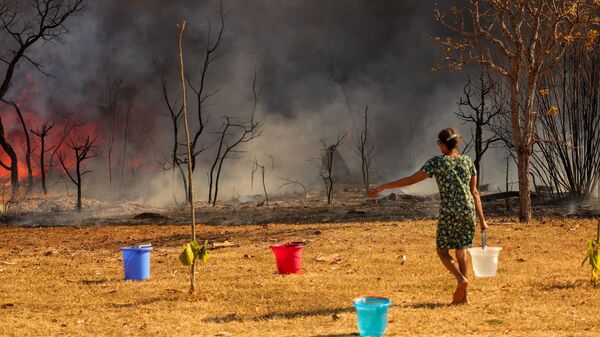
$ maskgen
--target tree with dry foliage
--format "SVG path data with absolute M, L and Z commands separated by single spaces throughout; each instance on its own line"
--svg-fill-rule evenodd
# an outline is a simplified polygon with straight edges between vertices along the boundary
M 557 197 L 566 192 L 571 198 L 582 200 L 590 198 L 599 182 L 600 176 L 600 45 L 587 46 L 582 43 L 575 43 L 563 56 L 561 64 L 553 71 L 542 77 L 540 90 L 536 94 L 538 111 L 546 112 L 538 117 L 537 138 L 532 158 L 532 169 L 544 185 L 550 187 L 550 192 Z
M 501 82 L 508 89 L 512 140 L 516 154 L 519 183 L 519 196 L 520 200 L 519 215 L 520 221 L 527 222 L 531 216 L 531 204 L 529 179 L 530 165 L 530 158 L 535 140 L 535 124 L 539 114 L 533 109 L 540 78 L 557 64 L 568 46 L 578 38 L 594 38 L 599 32 L 587 29 L 594 19 L 595 1 L 576 0 L 564 1 L 529 0 L 502 1 L 494 0 L 467 0 L 462 7 L 451 7 L 448 12 L 435 8 L 435 20 L 448 30 L 448 36 L 433 38 L 443 53 L 443 63 L 433 68 L 438 69 L 462 70 L 468 64 L 482 65 L 499 77 Z
M 96 157 L 96 154 L 91 153 L 90 150 L 94 147 L 95 137 L 91 139 L 88 136 L 85 141 L 81 142 L 70 141 L 69 148 L 73 150 L 75 163 L 75 171 L 73 174 L 65 163 L 65 157 L 64 153 L 58 153 L 59 161 L 64 171 L 77 188 L 77 211 L 80 212 L 82 208 L 81 200 L 82 194 L 82 177 L 92 171 L 90 170 L 86 170 L 82 168 L 82 163 L 86 160 Z
M 44 74 L 49 75 L 42 63 L 33 59 L 28 53 L 32 47 L 58 39 L 68 31 L 64 24 L 68 18 L 81 12 L 85 9 L 86 0 L 32 0 L 25 3 L 18 1 L 0 1 L 0 59 L 2 67 L 0 71 L 0 99 L 4 99 L 13 82 L 15 72 L 20 64 L 25 61 Z M 0 146 L 7 154 L 11 160 L 10 164 L 0 163 L 2 167 L 11 171 L 11 183 L 13 194 L 17 192 L 19 184 L 18 177 L 18 160 L 14 149 L 4 135 L 4 129 L 0 115 Z
M 474 162 L 475 168 L 479 175 L 478 186 L 482 183 L 481 174 L 481 161 L 483 156 L 492 144 L 503 140 L 498 136 L 493 134 L 486 136 L 491 124 L 498 115 L 504 112 L 502 104 L 496 102 L 492 99 L 493 93 L 497 84 L 488 73 L 482 71 L 477 82 L 474 84 L 469 75 L 467 83 L 463 88 L 463 94 L 458 103 L 458 111 L 454 114 L 462 121 L 474 127 L 471 131 L 471 139 L 468 143 L 473 145 L 475 156 Z

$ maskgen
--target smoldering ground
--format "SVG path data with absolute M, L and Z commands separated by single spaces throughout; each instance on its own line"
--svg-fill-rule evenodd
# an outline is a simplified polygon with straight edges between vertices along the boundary
M 441 127 L 460 125 L 453 114 L 466 74 L 430 71 L 439 56 L 436 46 L 424 36 L 442 31 L 433 20 L 433 3 L 419 1 L 315 1 L 224 0 L 226 32 L 217 59 L 211 66 L 207 80 L 208 92 L 219 90 L 208 102 L 205 110 L 210 116 L 209 130 L 201 137 L 204 145 L 211 146 L 225 115 L 248 121 L 252 105 L 252 79 L 255 71 L 260 70 L 259 81 L 264 87 L 256 113 L 263 129 L 262 136 L 238 149 L 243 151 L 227 161 L 221 182 L 222 197 L 250 193 L 251 161 L 256 159 L 267 166 L 268 188 L 275 190 L 281 183 L 278 177 L 297 179 L 313 185 L 319 183 L 318 168 L 314 160 L 320 156 L 321 140 L 330 141 L 347 133 L 345 144 L 340 149 L 350 169 L 358 175 L 360 162 L 352 141 L 361 127 L 360 113 L 369 105 L 371 140 L 377 148 L 372 170 L 374 179 L 390 179 L 410 173 L 436 152 L 435 137 Z M 39 45 L 32 55 L 43 62 L 53 77 L 47 78 L 27 65 L 23 67 L 9 95 L 15 97 L 34 85 L 37 89 L 25 103 L 39 115 L 49 119 L 78 118 L 84 122 L 98 125 L 99 141 L 88 190 L 106 191 L 106 145 L 101 142 L 106 129 L 105 94 L 108 76 L 121 76 L 126 93 L 119 99 L 118 126 L 122 128 L 126 108 L 131 107 L 128 155 L 132 164 L 130 181 L 137 170 L 135 192 L 147 201 L 172 201 L 170 190 L 171 174 L 162 172 L 161 163 L 168 159 L 173 137 L 162 96 L 156 64 L 166 72 L 171 99 L 180 104 L 180 87 L 177 76 L 177 46 L 176 23 L 187 20 L 184 42 L 186 73 L 192 83 L 199 81 L 209 22 L 213 39 L 218 27 L 218 1 L 171 1 L 168 5 L 161 1 L 107 1 L 89 2 L 89 10 L 68 22 L 69 33 L 61 43 Z M 195 173 L 201 198 L 205 198 L 206 173 L 214 157 L 213 146 L 199 156 L 200 164 Z M 195 125 L 195 98 L 189 97 L 190 122 Z M 434 184 L 429 184 L 417 190 L 434 191 Z M 446 7 L 451 1 L 443 1 L 439 7 Z

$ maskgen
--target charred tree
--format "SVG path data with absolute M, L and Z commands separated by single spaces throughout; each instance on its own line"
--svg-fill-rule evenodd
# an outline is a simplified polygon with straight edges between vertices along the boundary
M 258 107 L 259 100 L 262 94 L 262 92 L 264 88 L 264 83 L 260 81 L 259 82 L 259 77 L 262 71 L 261 69 L 256 69 L 255 67 L 252 83 L 253 105 L 251 113 L 250 124 L 254 124 L 256 111 Z
M 473 126 L 475 130 L 471 129 L 471 140 L 468 144 L 473 144 L 475 155 L 474 164 L 479 177 L 477 181 L 479 187 L 482 181 L 480 166 L 482 158 L 485 153 L 493 143 L 503 140 L 494 134 L 485 136 L 485 131 L 490 129 L 490 125 L 498 115 L 504 112 L 502 105 L 496 102 L 490 98 L 497 85 L 488 73 L 481 71 L 478 82 L 474 84 L 469 75 L 467 83 L 463 88 L 463 95 L 458 103 L 458 110 L 455 114 L 460 120 Z
M 194 133 L 193 139 L 191 142 L 191 150 L 192 170 L 195 170 L 196 164 L 196 157 L 206 149 L 199 143 L 201 135 L 204 133 L 206 125 L 208 121 L 208 116 L 204 116 L 204 107 L 207 100 L 211 97 L 217 94 L 219 90 L 208 91 L 207 84 L 209 70 L 212 63 L 219 59 L 223 55 L 217 53 L 219 47 L 221 46 L 225 29 L 225 14 L 223 6 L 223 1 L 219 1 L 219 26 L 216 36 L 213 40 L 212 31 L 212 26 L 210 21 L 208 21 L 208 29 L 204 57 L 201 68 L 199 83 L 194 85 L 192 80 L 188 76 L 188 83 L 196 96 L 197 112 L 197 128 Z
M 365 195 L 367 195 L 369 190 L 370 176 L 369 176 L 371 164 L 374 154 L 374 145 L 370 144 L 368 136 L 368 105 L 367 105 L 364 112 L 363 119 L 363 128 L 354 140 L 355 148 L 361 159 L 361 169 L 363 185 L 365 189 Z
M 254 159 L 252 162 L 251 179 L 251 186 L 250 193 L 254 192 L 253 191 L 254 179 L 255 174 L 257 171 L 259 167 L 257 166 L 258 164 L 258 160 L 257 162 L 256 155 Z
M 10 163 L 7 164 L 1 161 L 0 162 L 0 166 L 7 170 L 11 173 L 11 178 L 10 178 L 13 196 L 18 192 L 19 184 L 18 161 L 16 153 L 13 148 L 8 142 L 5 137 L 4 126 L 0 115 L 0 145 L 4 151 L 10 158 Z
M 49 164 L 46 166 L 50 169 L 48 173 L 51 173 L 52 168 L 56 166 L 54 161 L 58 154 L 58 152 L 66 141 L 70 135 L 71 132 L 76 128 L 83 125 L 84 124 L 76 123 L 66 123 L 64 126 L 62 135 L 60 139 L 57 144 L 55 144 L 54 148 L 52 151 L 51 155 L 49 157 Z
M 340 136 L 339 135 L 337 139 L 333 144 L 329 145 L 322 139 L 322 150 L 321 159 L 322 165 L 320 171 L 320 175 L 324 183 L 327 199 L 327 204 L 330 205 L 333 199 L 334 185 L 333 169 L 334 165 L 334 156 L 340 145 L 342 145 L 346 135 Z
M 263 90 L 263 83 L 259 83 L 259 71 L 255 69 L 252 81 L 253 105 L 250 116 L 250 121 L 245 123 L 233 123 L 230 117 L 225 117 L 225 122 L 222 127 L 218 141 L 218 147 L 217 152 L 209 173 L 209 202 L 215 207 L 218 193 L 218 186 L 220 175 L 222 170 L 223 164 L 230 154 L 240 152 L 234 149 L 240 144 L 247 143 L 261 135 L 260 127 L 260 123 L 255 121 L 255 112 Z M 258 167 L 254 167 L 252 174 L 252 182 L 253 184 L 254 173 Z M 215 175 L 215 168 L 216 170 L 216 178 Z
M 261 135 L 261 133 L 258 129 L 260 124 L 256 122 L 252 123 L 240 123 L 242 124 L 233 123 L 229 117 L 227 117 L 220 133 L 219 144 L 216 156 L 211 167 L 209 178 L 209 203 L 215 206 L 217 201 L 219 180 L 225 160 L 233 153 L 240 153 L 236 149 L 240 144 L 247 143 Z M 233 133 L 228 132 L 233 130 Z
M 218 165 L 224 145 L 224 142 L 227 135 L 228 128 L 231 126 L 227 117 L 227 122 L 223 126 L 220 132 L 219 143 L 216 155 L 214 160 L 211 166 L 208 177 L 208 184 L 209 189 L 208 192 L 208 203 L 213 204 L 213 194 L 214 174 L 215 170 Z
M 269 202 L 268 195 L 266 187 L 265 176 L 265 167 L 264 165 L 260 165 L 260 163 L 255 159 L 254 163 L 254 167 L 255 167 L 258 169 L 256 170 L 261 169 L 261 173 L 263 190 L 265 198 L 264 202 L 267 207 L 269 206 Z
M 0 86 L 0 99 L 3 99 L 10 87 L 17 66 L 23 58 L 44 74 L 48 74 L 41 63 L 36 61 L 26 54 L 29 49 L 41 41 L 45 43 L 57 39 L 68 32 L 64 24 L 69 17 L 81 13 L 85 8 L 86 0 L 32 0 L 27 2 L 27 6 L 19 6 L 17 2 L 3 1 L 0 5 L 0 31 L 5 50 L 0 59 L 5 66 Z
M 41 41 L 45 43 L 58 39 L 68 31 L 64 25 L 68 18 L 81 12 L 85 9 L 86 0 L 33 0 L 22 6 L 18 2 L 4 1 L 0 3 L 0 47 L 3 51 L 0 60 L 4 66 L 0 72 L 0 99 L 3 99 L 10 88 L 18 65 L 24 60 L 28 62 L 45 75 L 50 75 L 44 69 L 43 64 L 30 57 L 27 52 Z M 17 157 L 12 146 L 8 142 L 4 135 L 4 127 L 0 125 L 2 131 L 0 135 L 0 145 L 11 159 L 11 164 L 1 164 L 5 168 L 10 168 L 11 174 L 11 182 L 13 193 L 17 192 L 19 187 Z
M 30 129 L 30 132 L 39 138 L 40 146 L 40 151 L 39 155 L 40 163 L 40 171 L 42 188 L 44 195 L 47 195 L 46 174 L 45 154 L 53 149 L 54 145 L 48 148 L 46 146 L 46 138 L 54 126 L 54 123 L 50 123 L 49 121 L 44 121 L 39 128 L 35 129 Z
M 169 164 L 163 166 L 168 170 L 172 170 L 172 187 L 174 185 L 176 170 L 180 174 L 184 190 L 184 200 L 189 203 L 189 196 L 186 177 L 182 164 L 187 161 L 179 159 L 179 148 L 180 144 L 179 139 L 179 128 L 183 111 L 183 106 L 176 107 L 177 103 L 172 103 L 169 95 L 166 77 L 166 74 L 157 66 L 156 66 L 161 83 L 161 89 L 163 100 L 166 105 L 168 112 L 165 114 L 171 121 L 173 140 L 172 150 L 171 152 Z M 174 191 L 173 193 L 174 199 L 177 200 Z
M 20 108 L 15 102 L 2 99 L 3 102 L 13 107 L 20 121 L 24 134 L 26 142 L 26 149 L 25 158 L 28 176 L 26 192 L 26 195 L 30 194 L 32 190 L 33 186 L 33 174 L 31 160 L 31 155 L 32 153 L 30 136 L 27 127 L 26 123 Z
M 89 152 L 93 147 L 96 138 L 90 139 L 88 136 L 84 142 L 75 143 L 72 139 L 68 147 L 74 151 L 75 167 L 75 171 L 73 175 L 65 163 L 64 154 L 59 152 L 58 157 L 61 165 L 63 169 L 72 182 L 77 186 L 77 203 L 76 207 L 78 212 L 81 212 L 82 204 L 81 206 L 82 186 L 82 177 L 86 174 L 91 172 L 91 170 L 82 170 L 82 162 L 88 159 L 95 157 L 96 155 Z
M 108 76 L 106 80 L 105 95 L 105 108 L 107 116 L 107 139 L 106 143 L 107 149 L 108 169 L 109 181 L 109 191 L 112 192 L 113 170 L 112 155 L 115 139 L 117 124 L 117 116 L 119 96 L 123 79 L 119 76 Z
M 566 192 L 572 198 L 580 201 L 590 198 L 599 182 L 600 162 L 600 46 L 596 44 L 592 46 L 579 42 L 571 46 L 562 58 L 562 64 L 543 77 L 540 83 L 541 88 L 537 93 L 536 100 L 539 113 L 535 146 L 532 156 L 532 168 L 536 175 L 554 196 L 559 197 Z
M 125 116 L 125 121 L 123 129 L 122 146 L 121 162 L 120 173 L 121 186 L 123 187 L 125 182 L 125 175 L 127 156 L 127 146 L 129 142 L 129 125 L 131 112 L 133 108 L 133 103 L 128 105 Z

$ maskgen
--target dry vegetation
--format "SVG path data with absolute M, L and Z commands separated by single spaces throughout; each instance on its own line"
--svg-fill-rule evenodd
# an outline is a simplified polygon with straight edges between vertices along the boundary
M 176 261 L 180 248 L 190 235 L 187 226 L 115 226 L 36 228 L 0 227 L 0 334 L 11 336 L 42 335 L 78 335 L 213 336 L 225 331 L 235 336 L 357 336 L 352 299 L 361 295 L 381 295 L 393 298 L 388 335 L 496 336 L 501 334 L 525 336 L 593 336 L 600 325 L 597 313 L 600 290 L 590 287 L 588 267 L 580 267 L 587 239 L 595 235 L 595 220 L 549 218 L 524 225 L 497 219 L 490 233 L 490 243 L 501 246 L 499 276 L 487 279 L 473 279 L 470 306 L 448 306 L 454 285 L 450 275 L 442 267 L 434 253 L 435 222 L 431 220 L 418 221 L 293 225 L 273 225 L 234 227 L 199 226 L 200 238 L 208 237 L 215 245 L 210 263 L 200 267 L 199 290 L 195 296 L 188 295 L 188 270 Z M 149 241 L 153 244 L 151 280 L 140 282 L 123 281 L 119 246 Z M 304 274 L 281 277 L 275 273 L 274 258 L 268 247 L 271 242 L 305 241 Z M 406 264 L 400 264 L 402 254 L 407 257 Z

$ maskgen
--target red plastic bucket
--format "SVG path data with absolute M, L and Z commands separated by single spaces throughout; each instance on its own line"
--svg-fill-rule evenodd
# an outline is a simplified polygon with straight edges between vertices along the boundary
M 290 242 L 283 244 L 271 245 L 269 246 L 275 255 L 277 267 L 279 274 L 293 274 L 301 272 L 302 256 L 303 244 L 299 243 L 291 243 Z

